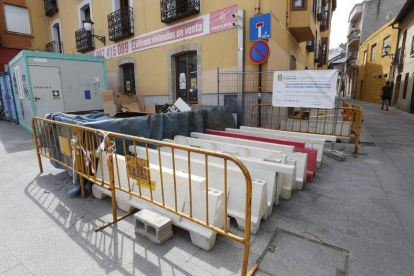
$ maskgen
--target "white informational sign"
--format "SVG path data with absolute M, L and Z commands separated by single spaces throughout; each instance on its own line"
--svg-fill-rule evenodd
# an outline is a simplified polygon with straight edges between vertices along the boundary
M 294 70 L 290 71 L 274 71 L 272 106 L 291 107 L 324 108 L 329 109 L 333 109 L 334 107 L 337 84 L 338 70 Z
M 180 73 L 179 80 L 179 85 L 180 89 L 186 89 L 186 78 L 185 73 Z

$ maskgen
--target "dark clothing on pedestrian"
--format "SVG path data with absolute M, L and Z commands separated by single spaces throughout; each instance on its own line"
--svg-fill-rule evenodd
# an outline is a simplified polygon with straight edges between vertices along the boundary
M 391 100 L 392 96 L 392 87 L 388 85 L 386 85 L 382 87 L 383 94 L 382 95 L 382 99 L 385 100 Z

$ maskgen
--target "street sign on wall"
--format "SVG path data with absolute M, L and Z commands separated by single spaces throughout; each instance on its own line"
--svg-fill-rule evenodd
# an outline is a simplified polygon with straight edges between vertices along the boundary
M 261 40 L 254 42 L 250 49 L 249 54 L 251 61 L 257 64 L 260 64 L 266 61 L 270 54 L 270 48 L 267 42 L 262 40 Z
M 268 14 L 264 14 L 250 18 L 249 31 L 249 37 L 250 41 L 254 41 L 263 39 L 267 39 L 271 37 L 271 15 L 269 12 Z

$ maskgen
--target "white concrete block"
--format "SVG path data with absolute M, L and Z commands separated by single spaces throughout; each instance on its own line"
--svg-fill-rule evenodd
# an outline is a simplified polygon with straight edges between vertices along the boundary
M 172 225 L 172 220 L 168 218 L 150 210 L 146 209 L 134 214 L 133 218 L 135 227 L 135 232 L 136 232 L 145 237 L 156 243 L 161 244 L 171 237 L 173 236 Z

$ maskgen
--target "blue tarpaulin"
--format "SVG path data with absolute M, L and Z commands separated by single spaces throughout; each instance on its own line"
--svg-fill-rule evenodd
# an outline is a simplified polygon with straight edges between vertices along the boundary
M 205 129 L 224 130 L 227 128 L 236 128 L 236 123 L 229 109 L 225 107 L 209 107 L 209 108 L 185 112 L 175 113 L 166 113 L 124 118 L 111 117 L 102 113 L 97 113 L 85 115 L 73 115 L 61 113 L 48 114 L 44 117 L 48 119 L 98 129 L 134 136 L 158 140 L 167 139 L 172 139 L 177 135 L 189 136 L 191 132 L 204 132 Z M 122 141 L 118 138 L 116 142 L 118 154 L 124 155 Z M 60 152 L 59 145 L 52 145 L 53 151 Z M 56 162 L 51 161 L 54 166 L 60 168 L 65 168 Z

